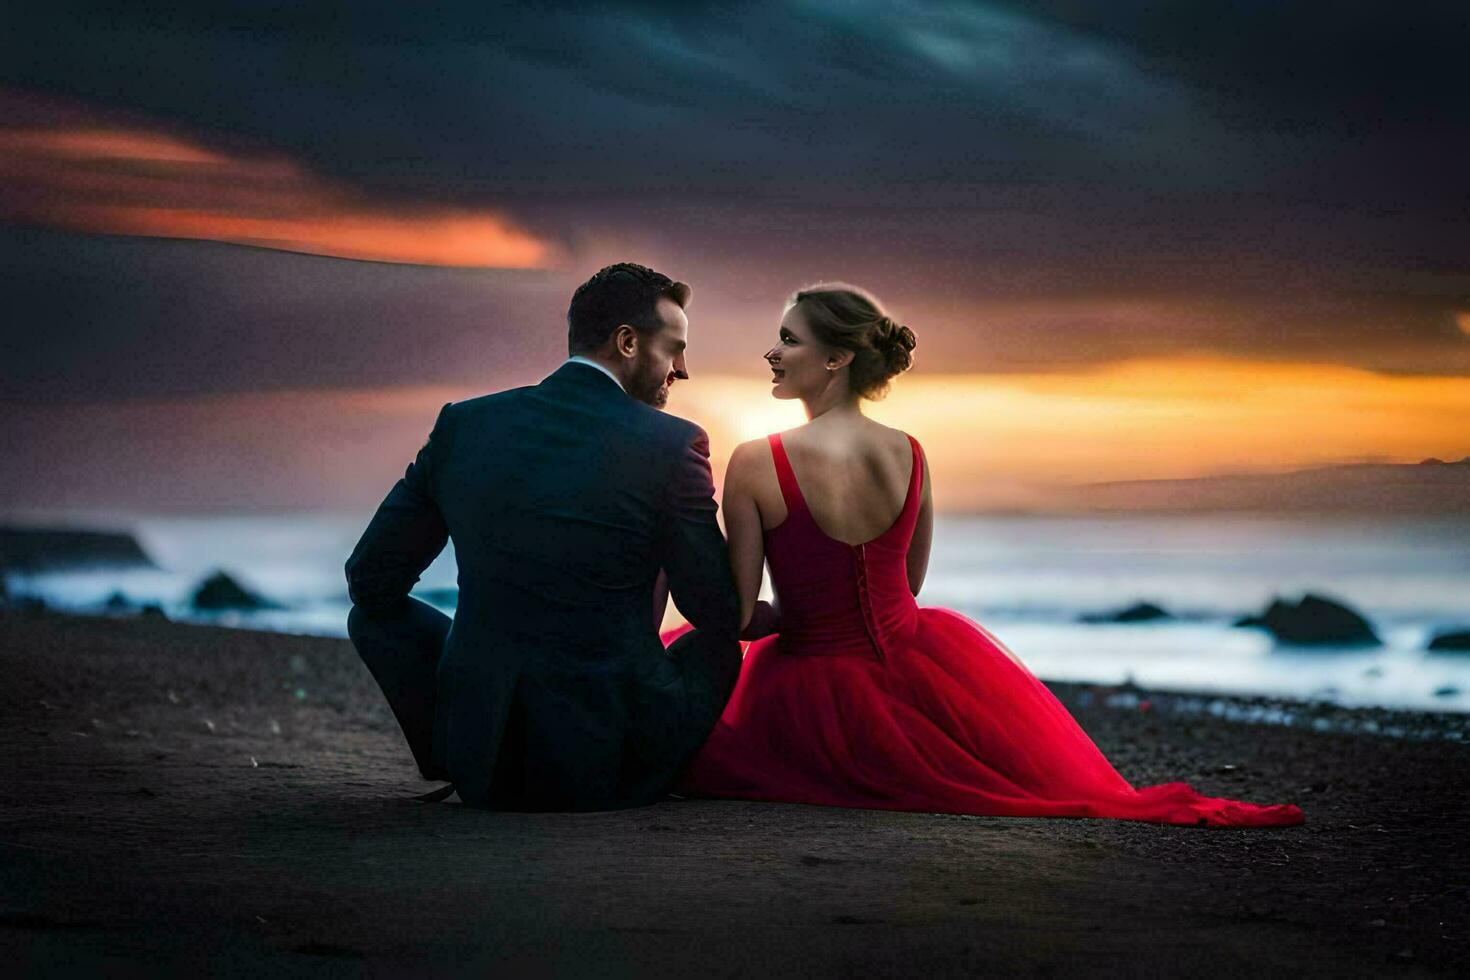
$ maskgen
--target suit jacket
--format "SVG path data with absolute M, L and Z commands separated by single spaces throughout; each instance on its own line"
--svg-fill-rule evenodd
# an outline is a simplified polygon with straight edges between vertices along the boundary
M 672 600 L 707 641 L 686 649 L 685 657 L 738 657 L 739 606 L 716 513 L 706 434 L 699 426 L 638 402 L 596 368 L 569 361 L 540 383 L 443 406 L 425 446 L 379 507 L 345 567 L 354 604 L 382 611 L 402 602 L 421 573 L 452 537 L 458 564 L 459 603 L 437 671 L 432 755 L 469 805 L 541 809 L 605 809 L 655 800 L 707 734 L 714 720 L 689 707 L 719 687 L 702 663 L 680 663 L 664 651 L 653 614 L 653 588 L 660 569 L 666 571 Z

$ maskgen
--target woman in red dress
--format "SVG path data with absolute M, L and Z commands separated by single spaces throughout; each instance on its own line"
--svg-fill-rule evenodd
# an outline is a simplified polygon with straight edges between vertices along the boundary
M 1119 774 L 1055 696 L 988 630 L 956 612 L 915 604 L 926 570 L 932 535 L 932 494 L 923 452 L 914 438 L 864 417 L 860 402 L 881 395 L 892 378 L 910 366 L 915 335 L 886 316 L 871 293 L 835 282 L 802 290 L 789 303 L 776 346 L 767 352 L 775 397 L 802 400 L 810 421 L 796 429 L 738 446 L 728 465 L 722 507 L 744 619 L 769 617 L 771 633 L 749 643 L 739 681 L 719 722 L 677 789 L 689 795 L 902 810 L 1019 816 L 1107 817 L 1177 824 L 1248 826 L 1299 824 L 1304 816 L 1295 804 L 1260 805 L 1200 795 L 1182 781 L 1136 789 Z M 757 601 L 766 562 L 770 568 L 778 612 Z

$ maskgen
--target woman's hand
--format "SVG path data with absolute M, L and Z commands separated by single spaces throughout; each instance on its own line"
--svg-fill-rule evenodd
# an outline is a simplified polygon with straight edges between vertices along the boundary
M 751 618 L 739 635 L 739 639 L 743 641 L 754 640 L 780 632 L 780 614 L 777 608 L 764 600 L 757 600 Z

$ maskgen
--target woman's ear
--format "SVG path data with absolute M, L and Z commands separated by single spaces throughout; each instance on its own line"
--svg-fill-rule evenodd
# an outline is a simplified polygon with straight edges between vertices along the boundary
M 849 364 L 855 356 L 855 352 L 841 348 L 832 348 L 829 353 L 824 365 L 831 371 L 836 371 Z

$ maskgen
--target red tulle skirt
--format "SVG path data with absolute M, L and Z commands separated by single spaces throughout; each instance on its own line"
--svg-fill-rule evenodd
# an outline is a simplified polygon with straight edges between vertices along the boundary
M 1182 781 L 1135 789 L 1114 768 L 1056 697 L 988 630 L 952 610 L 920 607 L 912 641 L 890 650 L 887 659 L 783 653 L 775 635 L 749 643 L 740 678 L 723 715 L 675 791 L 686 795 L 896 810 L 1011 816 L 1094 817 L 1209 826 L 1300 825 L 1304 813 L 1293 804 L 1261 805 L 1201 795 Z M 665 645 L 688 626 L 663 633 Z

